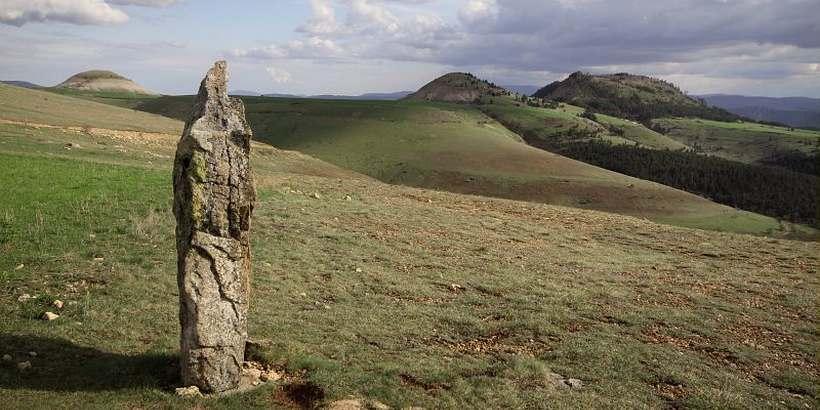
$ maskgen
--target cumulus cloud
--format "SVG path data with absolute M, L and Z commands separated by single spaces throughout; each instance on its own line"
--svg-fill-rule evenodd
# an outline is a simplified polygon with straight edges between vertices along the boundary
M 434 0 L 311 0 L 312 16 L 298 30 L 304 36 L 299 40 L 233 51 L 233 56 L 265 60 L 290 59 L 367 61 L 374 60 L 427 63 L 499 76 L 493 80 L 543 82 L 577 70 L 598 72 L 629 71 L 672 78 L 702 77 L 732 79 L 818 78 L 817 66 L 820 62 L 820 25 L 815 22 L 820 12 L 820 3 L 815 0 L 679 0 L 671 3 L 652 0 L 460 0 L 458 9 L 452 16 L 436 13 L 442 3 Z
M 499 11 L 496 0 L 468 0 L 465 6 L 460 11 L 459 16 L 464 23 L 470 25 L 485 23 L 497 19 Z
M 434 49 L 457 36 L 455 29 L 436 14 L 417 10 L 415 6 L 428 4 L 436 0 L 310 0 L 312 16 L 296 30 L 304 34 L 304 38 L 284 43 L 275 43 L 264 46 L 232 50 L 229 55 L 254 59 L 276 59 L 285 58 L 308 59 L 389 59 L 409 61 L 422 61 L 432 59 Z M 390 9 L 391 5 L 403 7 L 403 13 Z M 343 12 L 337 14 L 337 8 Z
M 297 29 L 298 31 L 315 35 L 334 33 L 339 31 L 340 27 L 336 19 L 336 13 L 330 0 L 310 0 L 310 5 L 312 12 L 312 17 L 304 24 Z
M 124 11 L 111 7 L 109 4 L 142 6 L 147 7 L 164 7 L 175 3 L 179 0 L 26 0 L 3 0 L 0 4 L 0 23 L 19 27 L 31 22 L 56 22 L 80 25 L 99 25 L 118 24 L 127 22 L 130 18 Z
M 292 78 L 291 74 L 287 71 L 280 69 L 276 67 L 266 67 L 266 71 L 275 84 L 285 84 L 291 82 Z
M 0 4 L 0 23 L 21 27 L 28 22 L 58 22 L 83 25 L 117 24 L 128 21 L 128 16 L 123 11 L 113 8 L 102 0 L 3 0 Z
M 142 6 L 149 7 L 165 7 L 174 4 L 178 2 L 178 0 L 106 0 L 109 4 L 128 5 Z

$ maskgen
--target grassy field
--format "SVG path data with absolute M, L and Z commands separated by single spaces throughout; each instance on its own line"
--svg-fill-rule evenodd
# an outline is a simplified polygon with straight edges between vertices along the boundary
M 704 153 L 746 163 L 754 163 L 768 158 L 772 153 L 779 152 L 797 151 L 809 154 L 817 151 L 820 143 L 820 131 L 794 129 L 747 122 L 723 122 L 689 118 L 665 118 L 653 120 L 653 126 L 664 130 L 667 135 L 679 142 L 693 147 L 697 145 Z
M 690 227 L 726 227 L 736 232 L 775 235 L 785 232 L 780 223 L 774 219 L 729 208 L 681 191 L 608 171 L 528 146 L 518 136 L 470 105 L 409 101 L 338 101 L 244 97 L 248 117 L 257 139 L 281 148 L 298 151 L 385 182 L 454 192 L 537 202 L 613 212 L 657 220 L 672 221 Z M 578 117 L 579 108 L 566 105 L 556 111 L 517 106 L 499 97 L 495 106 L 510 110 L 513 115 L 540 123 L 545 113 L 567 129 L 573 124 L 586 127 L 604 128 L 597 124 Z M 191 97 L 165 97 L 144 102 L 139 109 L 175 118 L 184 118 L 190 105 Z M 736 224 L 720 224 L 715 222 L 731 217 Z M 541 128 L 545 130 L 561 129 L 556 126 Z M 521 113 L 532 113 L 530 118 Z
M 68 96 L 116 106 L 126 108 L 134 109 L 144 102 L 161 97 L 158 95 L 152 95 L 123 91 L 92 91 L 80 90 L 69 88 L 59 87 L 55 87 L 45 90 L 50 92 Z
M 7 188 L 0 202 L 0 353 L 13 356 L 13 362 L 0 362 L 0 396 L 10 408 L 310 408 L 348 397 L 371 398 L 395 407 L 458 408 L 639 408 L 684 407 L 690 408 L 811 407 L 817 403 L 820 374 L 816 361 L 817 331 L 818 244 L 684 229 L 606 213 L 387 185 L 305 156 L 255 145 L 253 162 L 260 198 L 253 224 L 254 285 L 250 316 L 250 336 L 271 341 L 257 356 L 289 377 L 248 393 L 217 399 L 186 400 L 175 397 L 178 323 L 170 171 L 175 135 L 130 138 L 70 130 L 5 124 L 0 129 L 0 184 Z M 38 319 L 45 310 L 57 310 L 62 317 L 49 323 Z M 584 386 L 570 389 L 560 379 L 579 379 Z M 19 372 L 14 363 L 27 360 L 33 367 Z M 56 298 L 67 303 L 61 311 L 50 305 Z M 18 301 L 25 293 L 37 298 Z
M 27 89 L 0 84 L 0 119 L 32 123 L 64 126 L 93 127 L 135 131 L 181 133 L 183 125 L 178 121 L 156 115 L 109 105 L 83 99 L 66 96 L 46 91 Z
M 636 122 L 602 114 L 596 114 L 596 121 L 578 117 L 585 109 L 570 104 L 562 103 L 556 108 L 526 106 L 508 97 L 492 97 L 492 104 L 489 104 L 490 98 L 485 98 L 484 103 L 480 110 L 506 124 L 515 123 L 521 129 L 526 129 L 537 133 L 540 138 L 548 138 L 566 140 L 578 140 L 577 135 L 581 132 L 594 133 L 593 139 L 608 141 L 617 144 L 639 145 L 654 149 L 667 149 L 674 150 L 687 148 L 687 146 L 664 135 L 649 129 Z M 616 134 L 615 129 L 621 131 Z

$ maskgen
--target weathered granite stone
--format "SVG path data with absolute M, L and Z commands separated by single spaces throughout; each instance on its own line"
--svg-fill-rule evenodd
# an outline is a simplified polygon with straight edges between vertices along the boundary
M 177 222 L 178 281 L 180 302 L 181 346 L 181 373 L 183 386 L 197 386 L 202 392 L 221 392 L 236 388 L 240 380 L 247 336 L 247 315 L 249 298 L 251 261 L 249 236 L 250 222 L 256 196 L 249 164 L 251 130 L 245 118 L 244 106 L 240 100 L 230 98 L 227 93 L 227 69 L 225 61 L 218 61 L 202 81 L 193 109 L 177 147 L 174 169 L 174 212 Z

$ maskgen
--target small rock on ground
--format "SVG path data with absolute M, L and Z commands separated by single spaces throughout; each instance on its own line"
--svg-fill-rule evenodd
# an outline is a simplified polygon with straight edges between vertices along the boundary
M 13 360 L 13 358 L 12 356 L 8 354 L 4 354 L 2 357 L 2 360 L 6 362 L 9 362 Z
M 43 320 L 47 321 L 51 321 L 56 319 L 60 317 L 60 316 L 52 312 L 45 312 L 42 317 Z
M 191 386 L 187 387 L 181 387 L 175 389 L 176 395 L 180 397 L 201 397 L 202 394 L 197 386 Z
M 583 383 L 580 379 L 570 378 L 568 379 L 563 380 L 564 384 L 573 389 L 583 388 Z
M 329 410 L 387 410 L 391 408 L 383 403 L 373 400 L 364 400 L 352 398 L 350 399 L 339 400 L 331 403 L 326 407 Z
M 28 369 L 32 367 L 31 362 L 27 361 L 23 361 L 25 362 L 20 362 L 17 364 L 17 368 L 21 371 L 23 371 Z
M 30 357 L 36 357 L 38 356 L 37 352 L 33 351 L 31 351 L 28 353 Z
M 56 300 L 51 304 L 58 309 L 62 309 L 65 303 L 60 300 Z

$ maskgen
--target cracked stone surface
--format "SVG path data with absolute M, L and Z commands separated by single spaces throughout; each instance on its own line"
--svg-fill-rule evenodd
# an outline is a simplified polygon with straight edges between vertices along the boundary
M 237 388 L 240 381 L 247 337 L 247 315 L 249 302 L 251 261 L 249 236 L 251 216 L 256 196 L 251 174 L 249 156 L 252 133 L 245 117 L 244 106 L 240 100 L 230 98 L 227 93 L 227 64 L 220 60 L 208 72 L 201 84 L 192 112 L 177 147 L 174 168 L 174 212 L 177 222 L 176 235 L 181 334 L 181 376 L 183 386 L 197 386 L 202 392 L 217 393 Z

